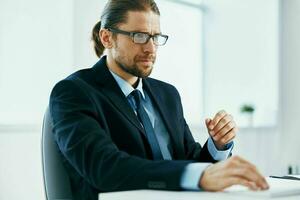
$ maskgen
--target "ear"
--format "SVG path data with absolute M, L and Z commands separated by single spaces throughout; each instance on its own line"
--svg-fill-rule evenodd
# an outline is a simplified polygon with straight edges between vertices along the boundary
M 99 37 L 103 45 L 106 49 L 108 49 L 112 48 L 113 44 L 112 46 L 113 42 L 112 33 L 109 31 L 105 29 L 101 29 L 99 32 Z

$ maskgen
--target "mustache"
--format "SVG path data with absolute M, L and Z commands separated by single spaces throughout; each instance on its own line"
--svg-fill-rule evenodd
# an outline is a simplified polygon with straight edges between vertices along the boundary
M 156 55 L 146 55 L 142 56 L 138 56 L 137 55 L 136 60 L 148 60 L 155 61 L 156 57 Z

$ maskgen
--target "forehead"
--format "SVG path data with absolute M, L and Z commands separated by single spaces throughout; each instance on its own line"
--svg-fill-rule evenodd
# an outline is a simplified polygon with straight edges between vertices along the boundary
M 160 20 L 159 15 L 151 11 L 129 11 L 127 14 L 127 19 L 126 23 L 120 25 L 119 28 L 121 28 L 128 31 L 137 31 L 153 33 L 159 33 L 160 31 Z

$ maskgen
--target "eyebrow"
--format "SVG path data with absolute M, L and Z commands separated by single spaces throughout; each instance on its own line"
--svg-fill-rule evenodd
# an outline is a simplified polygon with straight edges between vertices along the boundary
M 137 30 L 133 30 L 131 31 L 127 31 L 130 32 L 143 33 L 145 33 L 151 35 L 158 35 L 163 33 L 161 32 L 160 32 L 152 34 L 148 32 L 144 31 Z

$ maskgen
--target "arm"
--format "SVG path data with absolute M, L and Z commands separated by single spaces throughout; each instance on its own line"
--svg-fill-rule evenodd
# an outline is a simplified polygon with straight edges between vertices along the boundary
M 180 184 L 180 178 L 185 166 L 190 162 L 186 161 L 153 161 L 129 155 L 128 153 L 119 150 L 112 140 L 108 129 L 100 106 L 95 109 L 95 104 L 74 80 L 66 80 L 57 84 L 53 90 L 50 99 L 50 111 L 53 119 L 54 127 L 54 136 L 61 152 L 73 168 L 93 186 L 102 191 L 130 190 L 131 189 L 161 189 L 176 190 L 181 189 Z
M 207 162 L 214 163 L 218 161 L 216 160 L 215 160 L 209 152 L 208 149 L 208 142 L 205 143 L 203 147 L 197 142 L 196 143 L 191 133 L 189 128 L 184 119 L 183 118 L 184 122 L 183 123 L 185 124 L 184 141 L 185 150 L 187 157 L 187 159 L 195 160 L 199 162 Z

